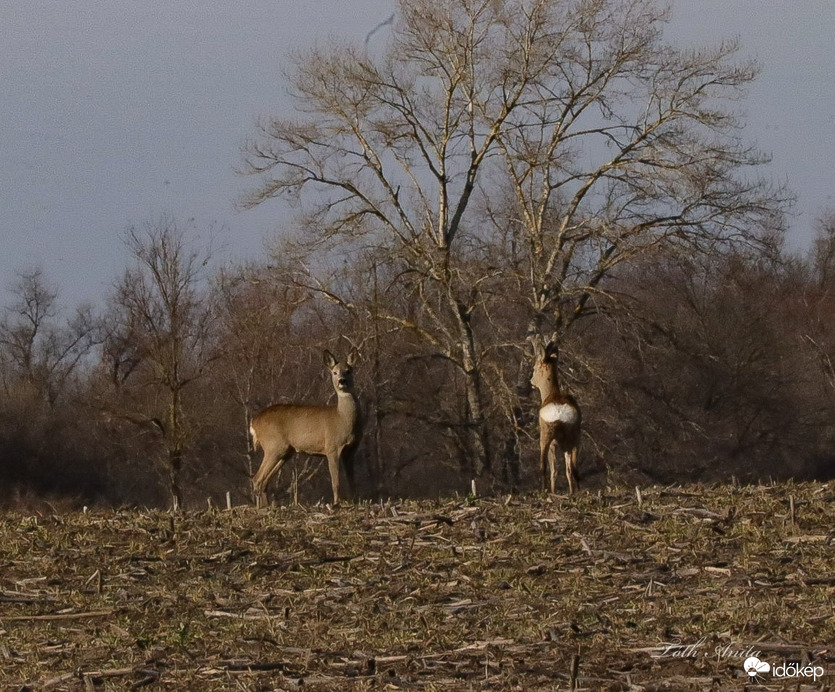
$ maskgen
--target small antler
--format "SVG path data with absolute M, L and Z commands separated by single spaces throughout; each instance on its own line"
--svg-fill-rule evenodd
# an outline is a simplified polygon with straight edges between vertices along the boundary
M 546 353 L 546 346 L 544 340 L 540 334 L 534 332 L 528 334 L 527 339 L 531 344 L 533 349 L 535 360 L 544 360 Z

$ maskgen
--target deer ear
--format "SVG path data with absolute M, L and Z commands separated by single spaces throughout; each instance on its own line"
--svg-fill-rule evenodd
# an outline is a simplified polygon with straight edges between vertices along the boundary
M 559 352 L 558 341 L 558 337 L 557 332 L 554 332 L 545 346 L 545 352 L 547 357 L 553 357 L 558 356 Z
M 323 354 L 323 360 L 326 367 L 331 368 L 335 366 L 337 362 L 333 355 L 330 351 L 326 349 Z
M 353 367 L 354 363 L 355 363 L 357 358 L 357 354 L 355 350 L 352 349 L 348 356 L 346 360 L 346 364 L 350 367 Z

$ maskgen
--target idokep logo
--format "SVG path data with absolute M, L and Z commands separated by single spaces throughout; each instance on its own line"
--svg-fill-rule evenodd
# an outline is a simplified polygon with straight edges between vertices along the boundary
M 811 678 L 816 681 L 823 676 L 825 672 L 822 666 L 803 665 L 796 663 L 784 663 L 780 665 L 771 666 L 768 662 L 760 660 L 757 656 L 751 656 L 745 660 L 743 667 L 748 676 L 753 679 L 770 672 L 774 678 Z
M 770 664 L 764 661 L 761 661 L 757 656 L 751 656 L 744 661 L 743 668 L 750 677 L 756 677 L 760 674 L 770 672 L 771 668 Z

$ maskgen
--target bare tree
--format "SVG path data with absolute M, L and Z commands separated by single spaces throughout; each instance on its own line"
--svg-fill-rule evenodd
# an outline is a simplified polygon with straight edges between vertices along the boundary
M 4 370 L 7 393 L 12 380 L 22 382 L 42 401 L 53 407 L 85 356 L 89 354 L 93 344 L 96 325 L 90 307 L 78 308 L 72 317 L 63 321 L 57 301 L 58 291 L 48 283 L 40 267 L 19 274 L 17 283 L 13 289 L 14 299 L 0 321 L 0 345 L 7 364 Z
M 246 171 L 263 179 L 245 202 L 253 206 L 279 196 L 302 204 L 304 232 L 295 239 L 319 258 L 306 271 L 316 275 L 336 249 L 352 261 L 369 247 L 380 270 L 409 298 L 399 310 L 376 310 L 375 315 L 419 336 L 435 357 L 452 366 L 463 384 L 463 423 L 477 472 L 489 467 L 492 457 L 487 426 L 489 392 L 499 389 L 486 365 L 493 301 L 507 298 L 494 290 L 500 275 L 515 271 L 519 288 L 528 295 L 526 308 L 531 328 L 541 331 L 547 321 L 560 331 L 589 310 L 613 268 L 666 244 L 711 251 L 728 244 L 760 242 L 763 228 L 779 228 L 779 214 L 763 183 L 746 172 L 765 159 L 739 143 L 729 103 L 755 75 L 754 66 L 732 64 L 733 44 L 706 51 L 678 51 L 661 41 L 665 10 L 648 0 L 402 0 L 387 51 L 379 59 L 351 46 L 318 48 L 297 54 L 289 80 L 301 118 L 268 120 L 247 149 Z
M 215 289 L 218 312 L 218 334 L 220 351 L 224 359 L 224 375 L 221 380 L 240 411 L 240 430 L 245 443 L 248 478 L 254 474 L 253 461 L 254 457 L 249 430 L 253 409 L 267 403 L 258 399 L 287 389 L 288 358 L 296 352 L 294 337 L 299 325 L 292 325 L 305 301 L 301 288 L 285 281 L 275 281 L 272 272 L 261 266 L 249 265 L 221 272 L 217 277 Z M 295 363 L 292 370 L 298 370 L 299 364 Z
M 127 228 L 124 239 L 134 261 L 117 286 L 113 301 L 118 318 L 104 352 L 111 355 L 111 365 L 117 381 L 125 379 L 135 371 L 135 376 L 157 388 L 163 394 L 164 414 L 146 416 L 159 428 L 164 440 L 170 493 L 176 506 L 182 506 L 183 497 L 180 476 L 183 460 L 193 429 L 185 411 L 184 392 L 189 386 L 203 376 L 216 355 L 212 336 L 213 310 L 203 283 L 211 252 L 209 248 L 197 249 L 190 247 L 192 226 L 180 227 L 173 218 L 166 216 L 153 223 Z M 125 350 L 127 334 L 139 343 Z M 137 367 L 140 358 L 146 366 L 141 372 Z
M 317 240 L 335 236 L 347 241 L 367 234 L 385 253 L 393 274 L 405 281 L 422 308 L 419 317 L 403 313 L 378 315 L 418 334 L 464 377 L 466 397 L 466 423 L 479 472 L 489 465 L 480 356 L 471 320 L 478 303 L 477 282 L 462 274 L 460 265 L 468 251 L 463 225 L 479 174 L 495 145 L 500 128 L 520 95 L 518 86 L 500 94 L 500 85 L 480 84 L 493 59 L 500 58 L 492 31 L 499 27 L 493 3 L 428 3 L 403 4 L 393 42 L 384 60 L 376 61 L 355 47 L 313 50 L 298 56 L 291 81 L 301 107 L 313 116 L 304 122 L 274 120 L 264 125 L 260 139 L 249 147 L 248 172 L 262 174 L 267 182 L 247 200 L 253 205 L 275 196 L 301 194 L 309 188 L 316 191 L 310 222 Z M 485 99 L 484 108 L 474 109 L 475 99 Z
M 509 211 L 497 219 L 513 241 L 518 269 L 526 285 L 534 330 L 545 320 L 562 332 L 581 316 L 597 309 L 596 298 L 607 293 L 606 280 L 617 266 L 674 246 L 685 252 L 713 254 L 742 246 L 765 248 L 782 227 L 782 208 L 788 193 L 772 189 L 754 170 L 768 158 L 740 141 L 740 123 L 731 106 L 758 73 L 755 64 L 732 62 L 738 47 L 733 41 L 710 49 L 681 51 L 663 43 L 662 32 L 667 10 L 650 1 L 542 2 L 520 4 L 520 36 L 526 37 L 518 69 L 531 76 L 521 105 L 510 115 L 499 139 L 510 191 Z
M 816 235 L 814 239 L 810 257 L 811 269 L 821 290 L 828 295 L 835 285 L 835 211 L 830 210 L 821 215 L 816 224 Z
M 800 264 L 802 275 L 802 303 L 790 312 L 795 321 L 800 317 L 800 324 L 794 326 L 799 332 L 801 351 L 794 359 L 804 363 L 806 372 L 813 373 L 812 381 L 807 388 L 809 392 L 817 390 L 819 398 L 818 410 L 824 412 L 823 421 L 816 421 L 827 450 L 832 448 L 831 442 L 835 434 L 833 415 L 835 408 L 835 330 L 832 325 L 835 312 L 835 212 L 829 210 L 822 214 L 816 224 L 816 235 L 806 261 Z M 827 451 L 827 459 L 830 469 L 834 467 L 831 454 Z

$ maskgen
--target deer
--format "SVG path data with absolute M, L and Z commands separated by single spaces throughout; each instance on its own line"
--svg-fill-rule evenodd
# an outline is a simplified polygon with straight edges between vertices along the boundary
M 562 394 L 559 386 L 557 373 L 559 353 L 555 335 L 546 343 L 538 336 L 531 339 L 534 350 L 534 363 L 531 384 L 539 390 L 541 398 L 539 413 L 540 439 L 540 469 L 542 477 L 542 490 L 548 491 L 550 475 L 550 493 L 556 494 L 557 464 L 556 454 L 548 454 L 555 442 L 564 455 L 566 476 L 570 495 L 579 487 L 578 462 L 578 453 L 581 434 L 581 412 L 576 400 L 569 394 Z
M 334 507 L 340 503 L 340 464 L 344 467 L 350 494 L 353 490 L 353 456 L 362 434 L 359 403 L 354 389 L 353 370 L 356 352 L 352 351 L 345 361 L 339 361 L 326 349 L 323 354 L 324 365 L 330 370 L 333 387 L 337 395 L 336 406 L 326 406 L 291 404 L 275 404 L 259 412 L 251 421 L 252 450 L 263 449 L 263 461 L 252 479 L 257 508 L 265 506 L 267 502 L 266 491 L 267 485 L 295 452 L 327 457 L 331 481 Z

